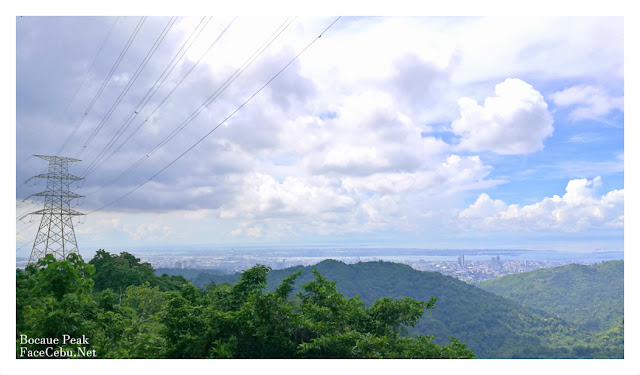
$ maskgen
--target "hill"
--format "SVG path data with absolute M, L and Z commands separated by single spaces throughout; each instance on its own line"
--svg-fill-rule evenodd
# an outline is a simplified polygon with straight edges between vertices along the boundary
M 367 306 L 381 297 L 398 298 L 406 297 L 427 301 L 432 297 L 437 297 L 436 308 L 423 316 L 411 333 L 433 335 L 435 343 L 446 344 L 450 334 L 465 343 L 480 358 L 547 357 L 581 357 L 570 347 L 585 344 L 581 339 L 585 334 L 563 321 L 541 312 L 536 313 L 512 301 L 440 273 L 417 271 L 406 265 L 386 262 L 368 262 L 348 265 L 334 260 L 326 260 L 314 266 L 291 268 L 269 272 L 267 290 L 272 291 L 289 275 L 301 268 L 302 274 L 296 281 L 294 293 L 298 292 L 301 285 L 313 279 L 311 271 L 315 268 L 328 279 L 337 282 L 336 288 L 348 298 L 358 295 Z M 228 279 L 217 281 L 214 275 L 210 275 L 213 282 L 228 282 Z M 592 350 L 588 350 L 590 356 L 600 356 Z
M 316 272 L 314 280 L 304 286 L 299 299 L 291 298 L 293 283 L 300 271 L 288 277 L 274 292 L 264 293 L 270 268 L 259 264 L 245 271 L 234 285 L 227 284 L 207 285 L 206 290 L 198 289 L 181 276 L 155 276 L 149 264 L 126 252 L 116 256 L 101 250 L 87 265 L 79 255 L 71 253 L 65 260 L 57 260 L 50 254 L 21 270 L 16 268 L 16 358 L 313 358 L 317 359 L 330 358 L 475 358 L 475 354 L 462 342 L 455 340 L 444 346 L 433 343 L 431 337 L 405 335 L 402 328 L 414 326 L 420 317 L 433 306 L 435 299 L 427 301 L 380 299 L 368 306 L 356 298 L 346 299 L 335 288 L 335 284 Z M 93 289 L 100 283 L 100 290 Z
M 541 269 L 520 274 L 512 274 L 480 283 L 479 287 L 487 291 L 509 299 L 529 308 L 547 313 L 588 330 L 601 331 L 610 329 L 618 325 L 623 319 L 624 295 L 624 261 L 609 261 L 590 266 L 573 264 L 549 269 Z
M 386 262 L 370 262 L 349 265 L 328 259 L 312 267 L 297 267 L 274 271 L 260 264 L 238 275 L 188 270 L 186 274 L 200 283 L 200 290 L 181 275 L 156 275 L 152 267 L 129 253 L 113 255 L 101 250 L 87 265 L 78 255 L 59 262 L 50 255 L 24 270 L 16 269 L 17 333 L 31 337 L 58 337 L 63 334 L 89 334 L 92 345 L 105 358 L 379 358 L 624 358 L 624 322 L 620 321 L 606 330 L 586 330 L 538 309 L 534 311 L 516 302 L 439 273 L 417 271 L 406 265 Z M 546 298 L 544 281 L 571 293 L 582 290 L 583 284 L 612 281 L 614 288 L 617 263 L 611 262 L 591 267 L 571 266 L 550 271 L 552 278 L 532 277 L 514 284 L 520 286 L 543 284 L 539 292 Z M 33 346 L 16 345 L 17 356 L 40 348 L 35 341 Z M 594 290 L 593 295 L 612 295 L 614 289 Z M 621 299 L 609 301 L 613 308 L 621 308 Z
M 169 277 L 180 275 L 188 279 L 196 286 L 201 287 L 210 282 L 215 280 L 216 283 L 233 283 L 237 282 L 241 274 L 239 273 L 234 273 L 230 274 L 226 272 L 215 269 L 189 269 L 167 268 L 159 268 L 155 270 L 156 276 L 168 275 Z

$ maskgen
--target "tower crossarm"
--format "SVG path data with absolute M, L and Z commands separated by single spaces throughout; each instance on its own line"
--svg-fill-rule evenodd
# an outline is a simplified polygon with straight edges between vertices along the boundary
M 23 199 L 23 201 L 25 201 L 34 196 L 40 197 L 45 196 L 43 197 L 52 196 L 66 198 L 72 199 L 85 197 L 84 196 L 71 191 L 53 192 L 49 191 L 45 191 L 39 193 L 33 194 Z
M 36 178 L 44 178 L 51 179 L 64 180 L 68 180 L 79 181 L 85 179 L 68 173 L 55 172 L 51 172 L 53 173 L 47 173 L 34 176 Z
M 42 159 L 46 160 L 50 162 L 60 163 L 77 162 L 81 161 L 81 160 L 73 158 L 68 157 L 64 157 L 48 155 L 33 155 L 35 156 Z
M 38 215 L 62 215 L 60 214 L 67 216 L 77 216 L 86 215 L 86 214 L 76 210 L 69 208 L 63 208 L 56 207 L 52 208 L 47 208 L 29 213 L 24 216 L 33 214 Z

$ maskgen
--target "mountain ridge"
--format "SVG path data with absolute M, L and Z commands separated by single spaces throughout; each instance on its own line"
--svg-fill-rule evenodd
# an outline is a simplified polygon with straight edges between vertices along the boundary
M 441 345 L 447 343 L 450 335 L 467 344 L 480 358 L 622 358 L 621 329 L 611 326 L 612 337 L 605 332 L 590 331 L 570 323 L 555 314 L 539 309 L 524 306 L 516 301 L 499 295 L 449 276 L 434 272 L 416 270 L 407 265 L 383 261 L 365 262 L 347 264 L 337 260 L 329 259 L 311 266 L 297 266 L 271 271 L 268 275 L 266 291 L 274 291 L 284 278 L 301 269 L 301 274 L 295 282 L 293 294 L 300 292 L 300 287 L 313 279 L 312 270 L 316 270 L 329 280 L 335 281 L 337 290 L 347 298 L 356 296 L 367 305 L 380 298 L 401 298 L 406 297 L 427 301 L 432 297 L 437 297 L 435 308 L 424 314 L 416 326 L 406 333 L 434 336 L 434 342 Z M 239 275 L 216 275 L 203 270 L 195 279 L 202 288 L 208 282 L 233 283 Z
M 616 326 L 624 317 L 624 261 L 618 260 L 588 265 L 571 264 L 553 268 L 536 270 L 525 273 L 508 275 L 479 283 L 479 287 L 490 292 L 512 300 L 536 311 L 543 311 L 568 322 L 592 331 L 608 330 Z

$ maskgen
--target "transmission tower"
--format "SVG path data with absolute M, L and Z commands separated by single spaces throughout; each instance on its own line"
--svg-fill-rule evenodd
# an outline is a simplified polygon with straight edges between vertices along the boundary
M 68 173 L 68 163 L 77 162 L 81 160 L 65 157 L 41 155 L 34 155 L 49 162 L 48 173 L 37 175 L 31 178 L 45 178 L 47 182 L 45 191 L 31 195 L 24 200 L 36 196 L 45 197 L 44 209 L 28 213 L 22 216 L 33 215 L 42 215 L 40 226 L 36 236 L 30 257 L 29 263 L 36 262 L 47 254 L 53 254 L 56 259 L 65 259 L 69 253 L 79 253 L 72 221 L 73 216 L 85 215 L 80 212 L 70 208 L 70 201 L 75 198 L 79 198 L 83 196 L 70 191 L 70 182 L 83 179 Z

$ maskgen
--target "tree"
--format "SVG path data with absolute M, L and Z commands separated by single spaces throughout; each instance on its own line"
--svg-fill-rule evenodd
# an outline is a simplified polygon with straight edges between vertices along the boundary
M 370 307 L 366 307 L 357 296 L 346 300 L 335 288 L 335 283 L 324 278 L 318 271 L 314 270 L 315 280 L 302 286 L 305 293 L 298 293 L 302 301 L 301 309 L 303 317 L 303 341 L 297 353 L 304 358 L 475 358 L 475 354 L 462 343 L 452 338 L 449 346 L 439 346 L 431 342 L 432 336 L 419 336 L 415 338 L 401 336 L 399 331 L 402 327 L 415 325 L 425 310 L 435 307 L 436 298 L 431 298 L 428 302 L 418 301 L 407 297 L 400 300 L 384 298 L 375 301 Z
M 156 277 L 152 266 L 147 262 L 141 263 L 140 259 L 127 252 L 123 252 L 119 255 L 112 255 L 102 249 L 99 249 L 89 263 L 95 267 L 96 271 L 93 277 L 96 291 L 101 291 L 108 288 L 120 295 L 131 285 L 140 285 L 145 282 L 152 283 Z
M 431 342 L 430 336 L 406 337 L 399 334 L 403 327 L 414 325 L 426 310 L 434 307 L 436 299 L 425 302 L 404 298 L 400 300 L 380 299 L 368 308 L 357 298 L 345 299 L 335 288 L 335 282 L 331 282 L 314 270 L 315 280 L 303 286 L 304 292 L 297 295 L 301 303 L 297 304 L 289 297 L 300 271 L 286 278 L 274 292 L 264 293 L 269 267 L 258 265 L 243 273 L 235 286 L 220 285 L 204 296 L 199 295 L 194 288 L 186 287 L 180 294 L 172 293 L 167 306 L 162 315 L 162 320 L 166 328 L 163 332 L 168 343 L 168 356 L 174 358 L 345 358 L 474 358 L 474 354 L 462 343 L 454 339 L 446 346 L 439 346 Z
M 111 289 L 121 297 L 129 285 L 138 286 L 147 283 L 151 286 L 157 286 L 162 291 L 179 291 L 182 286 L 190 282 L 182 276 L 170 276 L 165 274 L 159 277 L 156 276 L 153 268 L 149 263 L 140 261 L 140 259 L 127 252 L 123 252 L 118 255 L 113 255 L 100 248 L 88 264 L 95 266 L 96 271 L 92 277 L 95 283 L 95 291 L 101 291 L 107 289 Z
M 93 282 L 89 277 L 94 271 L 93 266 L 85 264 L 79 255 L 72 253 L 64 260 L 58 261 L 50 253 L 35 264 L 28 265 L 23 272 L 18 269 L 16 280 L 17 320 L 17 327 L 16 338 L 19 342 L 21 335 L 40 338 L 62 338 L 64 334 L 73 337 L 80 337 L 84 334 L 90 341 L 95 330 L 95 324 L 98 307 L 92 297 Z M 40 350 L 45 349 L 47 345 L 33 344 L 19 345 L 30 350 Z
M 96 348 L 103 358 L 162 358 L 166 351 L 166 340 L 161 336 L 162 325 L 160 321 L 160 315 L 166 303 L 166 293 L 160 291 L 158 287 L 151 287 L 147 282 L 138 286 L 128 286 L 120 304 L 111 304 L 115 295 L 110 288 L 103 291 L 100 296 L 102 300 L 100 304 L 104 309 L 98 316 L 99 329 L 94 340 Z
M 180 291 L 164 291 L 156 284 L 158 279 L 147 271 L 152 267 L 127 253 L 115 256 L 100 250 L 90 264 L 86 264 L 76 253 L 59 262 L 50 255 L 36 263 L 16 272 L 17 326 L 17 357 L 24 348 L 43 350 L 47 344 L 20 344 L 20 336 L 58 338 L 63 335 L 86 336 L 90 343 L 83 349 L 95 349 L 100 358 L 473 358 L 474 354 L 455 338 L 448 346 L 437 346 L 429 336 L 408 337 L 401 334 L 405 327 L 414 325 L 424 312 L 434 307 L 436 299 L 424 302 L 406 298 L 398 300 L 383 298 L 366 307 L 358 297 L 346 299 L 335 289 L 335 284 L 314 270 L 315 280 L 303 285 L 303 291 L 294 297 L 290 296 L 300 271 L 285 278 L 276 290 L 266 293 L 267 276 L 271 269 L 260 264 L 244 272 L 236 284 L 211 284 L 204 290 L 187 283 L 180 286 Z M 94 292 L 94 281 L 101 284 L 101 289 Z M 122 280 L 110 280 L 106 275 L 122 277 Z

